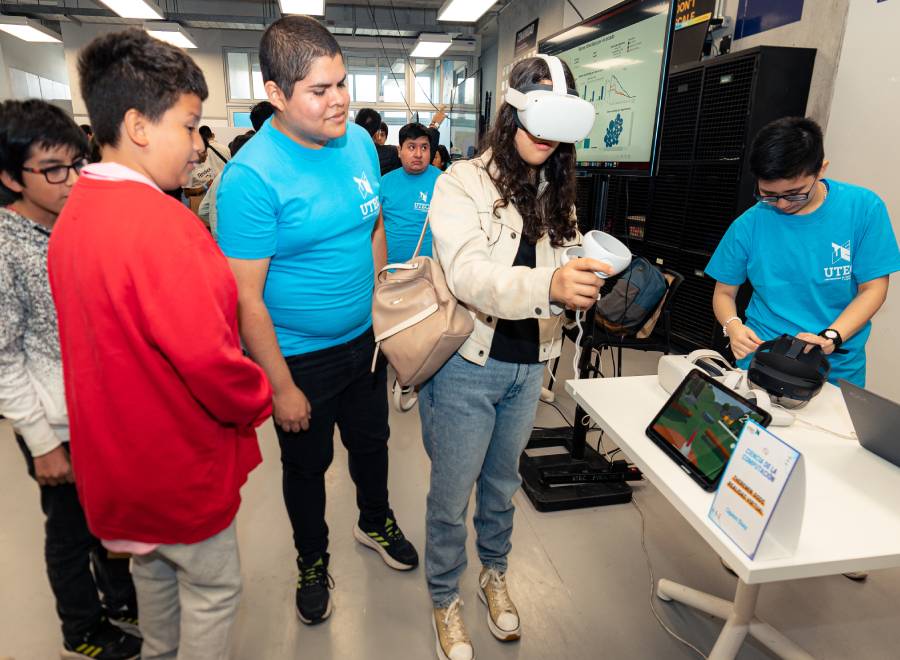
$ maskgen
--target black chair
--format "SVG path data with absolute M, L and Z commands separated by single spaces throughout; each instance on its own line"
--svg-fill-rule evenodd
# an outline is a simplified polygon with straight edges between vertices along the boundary
M 659 268 L 667 282 L 666 292 L 654 312 L 638 331 L 628 335 L 620 335 L 614 334 L 595 322 L 593 336 L 590 348 L 591 356 L 584 377 L 602 377 L 601 366 L 603 351 L 607 349 L 618 351 L 614 360 L 615 376 L 622 376 L 622 352 L 624 348 L 668 354 L 672 351 L 671 328 L 671 305 L 684 278 L 679 272 L 663 267 Z M 578 326 L 564 328 L 562 342 L 567 338 L 574 343 L 578 335 Z M 555 382 L 556 373 L 560 358 L 556 358 L 551 370 L 552 378 L 551 382 Z M 637 337 L 655 318 L 650 334 L 645 337 Z M 587 350 L 588 336 L 583 336 L 582 341 L 582 350 Z

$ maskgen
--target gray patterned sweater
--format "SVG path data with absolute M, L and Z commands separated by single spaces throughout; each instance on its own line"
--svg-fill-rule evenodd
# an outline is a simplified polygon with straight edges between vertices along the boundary
M 11 420 L 16 431 L 22 435 L 32 455 L 39 456 L 47 453 L 63 442 L 68 441 L 68 421 L 66 411 L 57 320 L 47 274 L 47 253 L 50 231 L 7 208 L 0 208 L 0 414 Z

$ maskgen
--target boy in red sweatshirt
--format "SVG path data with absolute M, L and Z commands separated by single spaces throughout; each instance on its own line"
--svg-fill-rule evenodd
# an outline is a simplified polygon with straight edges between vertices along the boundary
M 142 658 L 218 659 L 228 656 L 228 642 L 240 592 L 240 574 L 234 521 L 246 476 L 261 460 L 254 429 L 271 413 L 271 390 L 261 369 L 242 355 L 238 337 L 236 285 L 225 260 L 201 222 L 182 205 L 162 192 L 185 185 L 204 145 L 197 130 L 207 87 L 200 69 L 183 51 L 154 39 L 140 29 L 99 36 L 82 51 L 78 65 L 81 89 L 104 159 L 84 168 L 55 227 L 49 246 L 50 282 L 58 313 L 66 396 L 70 418 L 72 459 L 80 496 L 91 531 L 112 551 L 131 552 L 143 637 Z

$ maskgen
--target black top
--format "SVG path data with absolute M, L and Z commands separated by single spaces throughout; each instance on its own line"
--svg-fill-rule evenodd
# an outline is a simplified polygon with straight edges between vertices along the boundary
M 403 166 L 399 158 L 398 150 L 396 146 L 384 145 L 379 145 L 375 145 L 378 156 L 380 168 L 382 176 Z
M 499 361 L 522 364 L 539 364 L 539 345 L 540 341 L 539 322 L 537 318 L 529 318 L 520 320 L 514 320 L 499 319 L 496 325 L 489 357 Z M 520 240 L 519 248 L 512 265 L 536 268 L 536 248 L 523 237 Z

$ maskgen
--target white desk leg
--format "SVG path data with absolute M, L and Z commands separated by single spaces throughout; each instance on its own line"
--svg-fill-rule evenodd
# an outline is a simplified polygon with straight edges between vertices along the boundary
M 739 580 L 734 603 L 665 579 L 660 579 L 657 586 L 657 596 L 666 601 L 674 600 L 726 621 L 725 624 L 709 656 L 709 660 L 734 660 L 748 633 L 785 660 L 814 660 L 811 656 L 789 639 L 769 625 L 761 621 L 754 616 L 760 585 L 748 585 Z

